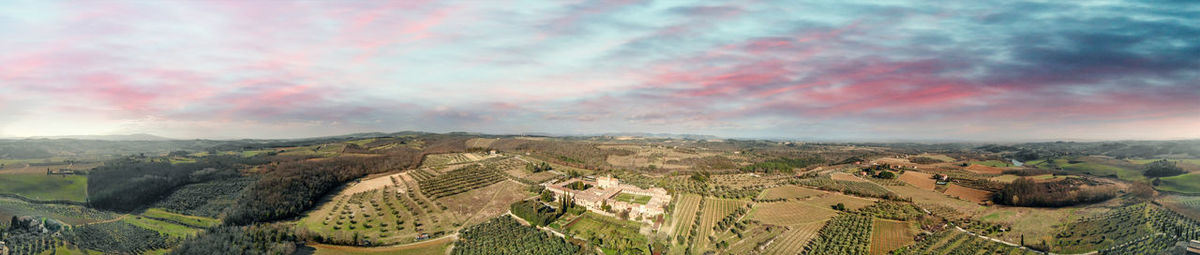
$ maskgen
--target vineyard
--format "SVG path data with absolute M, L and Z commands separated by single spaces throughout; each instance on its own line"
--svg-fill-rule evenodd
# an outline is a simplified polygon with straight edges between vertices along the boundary
M 499 217 L 461 230 L 458 241 L 454 242 L 454 248 L 451 253 L 457 255 L 488 254 L 574 254 L 579 251 L 580 247 L 570 243 L 561 238 L 528 226 L 522 225 L 510 217 Z
M 821 255 L 824 254 L 868 254 L 873 223 L 872 217 L 855 214 L 841 214 L 832 218 L 820 231 L 817 237 L 804 247 L 805 254 Z
M 716 238 L 713 234 L 714 230 L 719 222 L 728 215 L 733 213 L 745 205 L 745 201 L 713 198 L 705 198 L 699 223 L 697 227 L 697 233 L 693 239 L 693 251 L 699 252 L 710 249 L 713 244 L 712 241 Z
M 875 219 L 873 229 L 870 250 L 871 254 L 887 254 L 891 251 L 908 245 L 914 243 L 914 234 L 911 226 L 908 222 L 900 221 L 895 221 L 879 219 Z
M 688 244 L 687 240 L 690 234 L 696 218 L 702 198 L 701 196 L 693 194 L 683 194 L 678 196 L 676 205 L 674 205 L 675 209 L 673 213 L 674 223 L 673 240 L 672 245 L 679 247 L 671 250 L 672 254 L 680 254 L 684 251 L 683 244 Z
M 822 229 L 826 222 L 820 221 L 791 226 L 791 229 L 787 230 L 770 242 L 766 249 L 764 254 L 794 254 L 798 251 L 802 250 L 812 239 L 817 237 L 818 233 Z
M 419 175 L 414 173 L 413 177 L 417 180 L 422 193 L 426 196 L 435 199 L 461 193 L 496 183 L 505 179 L 503 175 L 493 168 L 482 167 L 477 165 L 471 165 L 459 169 L 453 170 L 441 175 L 431 176 L 428 173 Z M 424 173 L 421 171 L 415 171 L 418 173 Z

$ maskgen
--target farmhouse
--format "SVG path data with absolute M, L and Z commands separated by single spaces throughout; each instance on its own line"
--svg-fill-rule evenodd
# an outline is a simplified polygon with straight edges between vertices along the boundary
M 628 210 L 630 218 L 640 217 L 646 220 L 664 213 L 664 206 L 670 201 L 671 197 L 664 188 L 656 188 L 644 189 L 628 184 L 621 184 L 618 179 L 610 177 L 597 177 L 594 181 L 586 179 L 573 178 L 559 183 L 543 184 L 551 192 L 560 197 L 569 196 L 574 197 L 576 203 L 592 211 L 607 213 L 602 207 L 606 204 L 610 206 L 613 213 Z M 581 190 L 574 189 L 580 187 L 586 187 Z

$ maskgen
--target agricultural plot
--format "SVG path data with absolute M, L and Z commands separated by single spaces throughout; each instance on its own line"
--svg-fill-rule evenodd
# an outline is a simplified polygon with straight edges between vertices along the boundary
M 845 195 L 836 193 L 828 193 L 825 195 L 819 196 L 805 201 L 803 202 L 820 208 L 829 208 L 840 203 L 844 205 L 847 210 L 853 211 L 868 206 L 872 205 L 878 200 Z
M 1200 197 L 1194 196 L 1170 196 L 1157 200 L 1165 207 L 1191 218 L 1196 220 L 1200 220 Z
M 126 223 L 145 229 L 155 231 L 161 234 L 174 239 L 181 239 L 195 235 L 201 231 L 201 229 L 191 227 L 171 222 L 138 215 L 130 215 L 123 218 L 120 222 Z
M 900 175 L 899 180 L 912 185 L 919 188 L 927 190 L 934 190 L 936 187 L 936 182 L 933 178 L 933 175 L 915 171 L 904 171 L 906 172 Z
M 351 186 L 300 221 L 299 226 L 321 234 L 331 243 L 360 245 L 365 244 L 400 244 L 412 242 L 421 234 L 428 234 L 435 237 L 449 233 L 461 227 L 477 223 L 504 213 L 510 204 L 530 196 L 523 185 L 506 181 L 496 171 L 475 165 L 442 174 L 420 169 L 394 175 L 383 176 L 363 181 Z M 429 197 L 427 190 L 416 187 L 430 188 L 437 197 Z
M 68 224 L 76 225 L 100 221 L 115 219 L 118 215 L 110 212 L 102 211 L 89 208 L 82 206 L 54 204 L 35 204 L 16 199 L 0 197 L 0 219 L 9 219 L 13 216 L 38 216 L 56 219 Z
M 672 240 L 673 238 L 672 246 L 679 245 L 678 247 L 671 250 L 671 254 L 682 254 L 684 243 L 692 227 L 693 223 L 696 218 L 696 214 L 699 209 L 699 205 L 702 197 L 695 194 L 683 194 L 676 196 L 677 200 L 672 213 L 673 223 Z
M 644 250 L 648 242 L 647 238 L 639 232 L 641 225 L 637 222 L 629 221 L 607 216 L 596 214 L 591 212 L 587 212 L 575 219 L 564 227 L 566 231 L 579 238 L 586 240 L 591 240 L 594 238 L 601 238 L 606 244 L 604 248 L 611 249 L 616 249 L 616 246 L 622 246 L 625 248 L 640 249 Z
M 787 226 L 796 226 L 825 221 L 837 214 L 831 207 L 822 207 L 803 202 L 788 201 L 790 202 L 757 203 L 750 214 L 750 218 L 768 224 Z
M 1180 193 L 1187 194 L 1200 195 L 1200 173 L 1192 173 L 1188 174 L 1170 177 L 1160 178 L 1161 183 L 1155 188 L 1160 190 Z
M 380 255 L 384 254 L 395 255 L 416 255 L 439 254 L 444 254 L 453 242 L 453 238 L 443 238 L 435 240 L 428 241 L 415 244 L 389 247 L 367 247 L 345 246 L 318 244 L 308 244 L 315 249 L 314 255 L 368 255 L 373 254 Z
M 941 217 L 956 218 L 961 218 L 971 216 L 983 211 L 986 208 L 975 203 L 953 198 L 938 192 L 907 186 L 893 186 L 888 188 L 906 198 L 911 198 L 913 202 L 922 207 L 931 211 Z
M 949 184 L 947 188 L 944 192 L 945 194 L 965 200 L 978 203 L 991 200 L 991 192 L 959 186 L 954 184 Z
M 461 193 L 496 183 L 506 178 L 495 169 L 483 167 L 476 165 L 471 165 L 439 175 L 428 178 L 418 178 L 418 184 L 423 194 L 428 197 L 435 199 Z
M 872 217 L 854 214 L 840 214 L 830 220 L 819 232 L 816 238 L 807 244 L 803 250 L 807 254 L 867 254 L 869 250 L 873 225 Z
M 764 254 L 795 254 L 802 250 L 812 239 L 816 237 L 818 233 L 824 226 L 827 221 L 819 221 L 791 226 L 789 230 L 786 231 L 773 240 L 766 248 Z
M 447 232 L 455 227 L 447 220 L 443 209 L 436 203 L 407 188 L 403 183 L 397 180 L 397 186 L 350 194 L 340 194 L 299 222 L 300 226 L 322 235 L 332 243 L 358 245 L 364 241 L 374 244 L 396 244 L 412 242 L 421 233 Z
M 928 236 L 923 240 L 913 245 L 896 251 L 895 254 L 932 255 L 967 254 L 1007 254 L 1009 255 L 1040 254 L 1029 250 L 1023 250 L 1018 247 L 1008 246 L 1004 244 L 987 240 L 957 231 L 951 230 L 946 230 Z
M 220 220 L 212 218 L 179 214 L 170 212 L 157 208 L 151 208 L 142 213 L 141 216 L 154 219 L 173 223 L 195 228 L 207 228 L 217 226 L 221 224 Z
M 0 175 L 0 194 L 13 194 L 36 200 L 60 200 L 80 202 L 86 201 L 87 180 L 87 176 L 73 175 L 62 176 L 60 175 L 47 175 L 43 174 L 8 174 Z
M 64 232 L 63 238 L 79 248 L 110 253 L 137 254 L 155 250 L 165 249 L 174 246 L 178 241 L 169 235 L 179 229 L 173 226 L 165 226 L 173 229 L 156 231 L 145 227 L 157 227 L 161 225 L 153 222 L 147 222 L 135 219 L 85 225 L 76 227 Z M 134 224 L 142 224 L 142 226 Z
M 1066 253 L 1074 253 L 1113 248 L 1116 246 L 1131 243 L 1143 243 L 1140 247 L 1139 254 L 1149 254 L 1156 253 L 1170 246 L 1152 245 L 1146 245 L 1155 242 L 1167 242 L 1182 241 L 1197 238 L 1200 234 L 1200 222 L 1185 217 L 1175 212 L 1144 203 L 1124 207 L 1105 213 L 1085 218 L 1069 225 L 1055 236 L 1055 240 L 1052 244 L 1052 251 Z
M 914 243 L 915 234 L 913 228 L 909 222 L 888 220 L 875 218 L 874 222 L 871 240 L 870 254 L 887 254 L 891 251 Z
M 724 238 L 730 242 L 729 247 L 724 251 L 730 254 L 751 254 L 757 252 L 759 247 L 769 243 L 784 232 L 788 231 L 787 227 L 772 225 L 759 224 L 748 220 L 747 226 L 745 231 L 740 231 L 740 235 L 736 234 L 731 234 Z
M 448 165 L 461 163 L 473 161 L 462 153 L 453 153 L 449 154 L 439 154 L 427 155 L 423 164 L 424 167 L 430 167 L 434 168 L 439 169 Z
M 185 185 L 179 188 L 163 199 L 157 202 L 154 206 L 170 212 L 212 218 L 221 218 L 227 208 L 231 208 L 236 200 L 248 186 L 254 182 L 254 178 L 240 178 L 229 180 L 223 180 Z
M 760 193 L 758 200 L 768 200 L 766 201 L 777 200 L 802 199 L 823 194 L 824 192 L 792 185 L 787 186 L 783 186 L 767 189 Z
M 705 198 L 700 219 L 700 223 L 697 227 L 698 232 L 693 243 L 693 250 L 698 251 L 711 250 L 709 237 L 713 235 L 714 227 L 719 221 L 740 207 L 745 206 L 746 202 L 739 200 L 712 198 Z

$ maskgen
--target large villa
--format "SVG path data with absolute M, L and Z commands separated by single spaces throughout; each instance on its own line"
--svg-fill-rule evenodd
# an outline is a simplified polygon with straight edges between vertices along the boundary
M 590 210 L 608 214 L 602 207 L 606 202 L 611 208 L 611 212 L 621 212 L 629 209 L 629 219 L 640 218 L 644 221 L 649 221 L 654 217 L 663 214 L 665 205 L 672 199 L 665 189 L 655 187 L 648 189 L 644 189 L 628 184 L 621 184 L 618 179 L 610 177 L 598 177 L 593 181 L 577 178 L 573 178 L 562 182 L 550 184 L 544 184 L 548 190 L 560 197 L 567 196 L 573 196 L 577 204 L 581 205 Z

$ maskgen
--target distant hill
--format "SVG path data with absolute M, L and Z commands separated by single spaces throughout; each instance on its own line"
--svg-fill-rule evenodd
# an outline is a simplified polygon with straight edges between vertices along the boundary
M 138 133 L 139 134 L 117 135 L 83 135 L 61 136 L 40 136 L 21 138 L 9 138 L 12 139 L 66 139 L 89 140 L 114 141 L 162 141 L 175 140 L 175 139 L 158 136 L 150 134 Z

